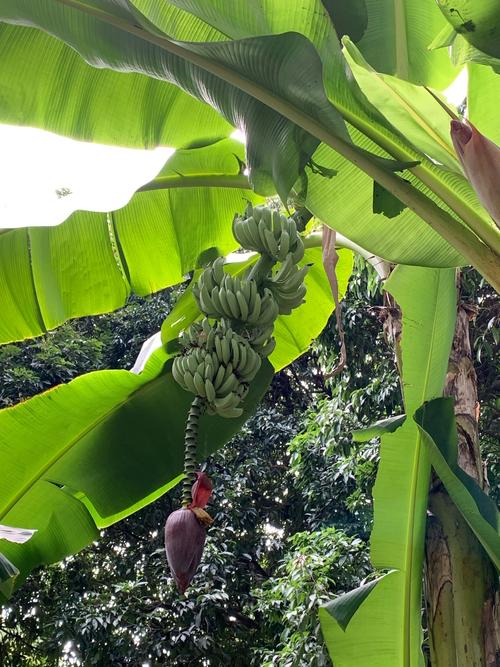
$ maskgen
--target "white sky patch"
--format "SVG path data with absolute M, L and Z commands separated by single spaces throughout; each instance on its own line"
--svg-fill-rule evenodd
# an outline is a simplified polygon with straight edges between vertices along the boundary
M 444 90 L 443 93 L 448 102 L 458 107 L 462 104 L 466 97 L 468 84 L 468 72 L 466 67 L 463 67 L 461 71 L 447 89 Z
M 150 150 L 141 150 L 76 141 L 34 128 L 0 125 L 0 227 L 7 228 L 27 226 L 51 226 L 59 224 L 76 210 L 108 212 L 123 207 L 139 187 L 154 178 L 175 149 L 163 147 Z
M 284 534 L 284 529 L 275 526 L 267 522 L 264 526 L 264 532 L 268 535 L 277 536 L 275 537 L 282 538 Z
M 240 142 L 244 144 L 246 143 L 246 139 L 245 135 L 241 130 L 238 129 L 234 130 L 230 136 L 229 137 Z

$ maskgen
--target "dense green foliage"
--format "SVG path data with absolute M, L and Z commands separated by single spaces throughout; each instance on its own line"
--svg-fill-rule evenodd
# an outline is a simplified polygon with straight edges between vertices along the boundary
M 371 491 L 377 466 L 378 447 L 375 441 L 364 444 L 352 443 L 350 430 L 400 410 L 400 391 L 390 348 L 385 344 L 378 317 L 383 305 L 378 285 L 370 268 L 357 266 L 344 308 L 349 363 L 346 372 L 327 381 L 324 376 L 338 354 L 333 320 L 310 352 L 277 375 L 261 408 L 236 439 L 208 461 L 207 467 L 216 487 L 210 510 L 217 521 L 210 530 L 201 568 L 186 596 L 179 597 L 166 566 L 162 530 L 167 514 L 180 505 L 177 489 L 135 515 L 105 530 L 100 541 L 76 556 L 32 575 L 3 612 L 0 630 L 0 660 L 2 665 L 158 665 L 162 664 L 303 667 L 329 664 L 319 633 L 316 607 L 336 593 L 348 591 L 370 575 L 367 545 L 372 520 Z M 170 291 L 144 300 L 135 300 L 119 313 L 75 322 L 36 341 L 2 348 L 2 402 L 7 405 L 80 372 L 105 367 L 130 367 L 143 339 L 156 330 L 172 303 Z M 484 318 L 491 310 L 491 292 L 483 285 L 484 307 L 480 309 L 474 336 L 476 351 L 482 350 L 480 377 L 492 377 L 489 385 L 484 380 L 485 417 L 493 411 L 494 384 L 491 355 L 492 325 Z M 493 474 L 490 480 L 498 489 L 498 453 L 486 439 Z M 483 430 L 493 429 L 491 418 Z M 473 272 L 466 279 L 478 281 Z
M 212 511 L 216 518 L 199 575 L 186 599 L 178 599 L 166 568 L 162 542 L 162 527 L 167 514 L 180 503 L 176 491 L 106 532 L 97 545 L 30 578 L 4 613 L 3 627 L 12 634 L 2 635 L 3 659 L 7 664 L 17 652 L 41 665 L 41 655 L 54 665 L 71 639 L 73 651 L 87 664 L 136 664 L 142 660 L 162 660 L 166 650 L 182 664 L 192 664 L 193 656 L 205 651 L 212 664 L 248 664 L 249 655 L 256 665 L 280 655 L 281 664 L 309 664 L 315 654 L 319 664 L 327 659 L 318 640 L 317 605 L 332 588 L 344 591 L 357 584 L 368 569 L 365 539 L 370 516 L 368 491 L 375 471 L 376 450 L 373 446 L 348 448 L 349 429 L 367 419 L 369 406 L 360 398 L 370 378 L 371 360 L 353 355 L 350 373 L 325 384 L 319 364 L 334 362 L 327 342 L 277 376 L 265 404 L 234 444 L 212 458 L 207 467 L 216 485 Z M 78 321 L 35 341 L 4 348 L 3 377 L 26 377 L 25 384 L 4 382 L 2 399 L 5 405 L 80 372 L 105 367 L 130 367 L 143 339 L 158 327 L 170 305 L 169 292 L 143 301 L 135 301 L 118 314 Z M 369 294 L 365 278 L 352 282 L 352 303 L 346 313 L 350 346 L 355 344 L 357 325 L 377 336 L 380 327 L 369 311 Z M 391 355 L 382 348 L 376 359 L 395 390 L 394 373 L 386 367 Z M 340 403 L 353 392 L 352 407 L 360 410 L 343 423 Z M 264 622 L 264 610 L 273 600 L 276 611 L 271 622 Z M 287 577 L 294 583 L 296 593 L 292 601 L 283 583 Z M 293 603 L 284 626 L 280 609 Z M 378 402 L 378 414 L 383 415 L 383 400 Z M 305 608 L 304 597 L 313 596 Z M 333 500 L 337 512 L 330 515 Z

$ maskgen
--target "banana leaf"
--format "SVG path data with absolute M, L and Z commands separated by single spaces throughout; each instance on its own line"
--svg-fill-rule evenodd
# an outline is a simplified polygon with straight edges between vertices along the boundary
M 89 64 L 104 64 L 116 70 L 140 71 L 173 83 L 214 106 L 233 124 L 237 123 L 247 134 L 247 156 L 251 181 L 256 190 L 265 193 L 275 189 L 284 197 L 307 164 L 322 137 L 374 176 L 402 189 L 404 197 L 417 198 L 429 215 L 442 219 L 451 236 L 464 236 L 457 246 L 467 254 L 486 251 L 464 226 L 456 224 L 428 200 L 391 173 L 388 165 L 362 152 L 367 149 L 380 158 L 387 155 L 384 150 L 398 152 L 406 145 L 403 134 L 391 126 L 366 99 L 346 72 L 346 68 L 330 18 L 314 0 L 302 4 L 299 12 L 290 12 L 282 3 L 266 6 L 260 13 L 261 20 L 250 21 L 238 2 L 221 23 L 220 31 L 237 39 L 224 42 L 203 19 L 202 3 L 189 3 L 189 13 L 184 8 L 182 28 L 176 33 L 172 18 L 183 3 L 157 5 L 146 2 L 131 3 L 119 11 L 103 0 L 94 7 L 68 0 L 56 3 L 15 3 L 4 0 L 0 19 L 16 23 L 16 30 L 24 31 L 18 24 L 36 25 L 59 37 L 80 51 Z M 334 189 L 343 193 L 343 205 L 333 211 L 321 210 L 320 218 L 347 236 L 348 225 L 355 229 L 359 219 L 372 232 L 364 239 L 364 231 L 354 230 L 355 242 L 382 257 L 398 262 L 449 266 L 463 263 L 463 258 L 414 213 L 407 211 L 396 218 L 393 230 L 388 229 L 384 216 L 352 216 L 349 211 L 339 219 L 338 211 L 344 212 L 346 202 L 358 199 L 371 206 L 372 191 L 348 179 L 350 189 L 340 188 L 321 176 L 322 170 L 312 169 L 307 181 L 316 186 L 316 197 L 307 196 L 306 202 L 314 212 L 320 211 L 317 196 L 328 200 Z M 301 31 L 250 39 L 238 39 L 261 30 L 265 18 L 267 23 L 266 33 L 293 29 Z M 340 114 L 357 128 L 353 135 L 359 148 L 350 144 Z M 156 36 L 158 28 L 171 37 L 194 40 L 180 45 Z M 215 3 L 215 17 L 220 17 L 220 4 Z M 88 39 L 89 34 L 101 36 L 101 41 Z M 299 112 L 298 124 L 284 118 L 296 118 Z M 236 17 L 242 21 L 238 31 Z M 20 31 L 19 40 L 26 39 Z M 212 39 L 201 44 L 200 39 Z
M 420 430 L 432 464 L 449 495 L 491 559 L 496 568 L 500 571 L 500 514 L 493 500 L 483 492 L 475 480 L 462 470 L 458 464 L 458 441 L 453 398 L 440 398 L 426 403 L 416 411 L 414 419 Z
M 421 626 L 421 586 L 430 461 L 419 430 L 413 420 L 406 420 L 395 432 L 384 434 L 381 441 L 380 462 L 374 490 L 374 527 L 371 539 L 371 560 L 377 570 L 395 570 L 379 581 L 352 616 L 345 630 L 325 606 L 320 615 L 323 633 L 335 667 L 413 667 L 423 665 Z M 405 410 L 411 415 L 425 400 L 441 396 L 454 329 L 456 304 L 456 291 L 453 271 L 400 266 L 393 273 L 385 285 L 400 306 L 403 314 L 402 337 L 402 376 Z

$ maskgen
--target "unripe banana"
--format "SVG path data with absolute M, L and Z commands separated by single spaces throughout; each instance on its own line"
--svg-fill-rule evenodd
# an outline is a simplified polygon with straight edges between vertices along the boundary
M 273 257 L 279 259 L 280 253 L 280 248 L 276 239 L 272 231 L 264 227 L 264 231 L 263 232 L 264 236 L 267 246 L 269 254 Z M 259 234 L 260 232 L 260 227 L 263 223 L 262 221 L 259 225 Z
M 288 232 L 284 230 L 281 234 L 280 239 L 280 245 L 278 255 L 278 260 L 283 261 L 287 256 L 289 251 L 290 243 L 290 236 Z
M 234 220 L 233 227 L 235 237 L 242 246 L 250 250 L 254 250 L 260 253 L 265 254 L 278 261 L 283 261 L 289 252 L 293 255 L 294 261 L 298 262 L 303 256 L 304 249 L 302 239 L 298 234 L 295 222 L 276 211 L 264 206 L 253 207 L 249 205 L 244 213 L 246 217 Z
M 223 267 L 225 262 L 224 258 L 220 257 L 213 262 L 212 267 L 212 276 L 213 274 L 215 284 L 219 285 L 223 278 L 225 273 Z
M 246 321 L 248 317 L 249 309 L 248 301 L 245 296 L 241 290 L 236 292 L 236 298 L 238 305 L 240 313 L 239 319 L 242 321 Z
M 258 322 L 261 312 L 261 298 L 260 294 L 256 291 L 253 307 L 248 316 L 247 321 L 251 324 L 255 324 Z
M 236 339 L 232 337 L 231 341 L 232 355 L 232 362 L 234 367 L 237 367 L 240 360 L 240 352 L 238 343 Z
M 238 302 L 235 294 L 231 289 L 226 289 L 225 293 L 230 310 L 231 317 L 237 320 L 240 319 L 240 310 L 238 306 Z
M 219 388 L 218 391 L 221 395 L 225 395 L 229 392 L 232 392 L 237 389 L 239 383 L 237 378 L 232 372 Z
M 215 389 L 213 384 L 209 379 L 205 379 L 205 389 L 206 397 L 209 402 L 213 402 L 215 400 L 216 396 Z
M 202 396 L 200 397 L 205 397 L 205 386 L 204 381 L 202 375 L 201 376 L 199 372 L 197 372 L 192 376 L 193 378 L 193 382 L 196 389 L 197 395 Z
M 217 373 L 214 380 L 214 388 L 218 391 L 224 379 L 225 369 L 225 368 L 221 363 L 218 368 Z
M 224 337 L 221 341 L 222 359 L 223 362 L 226 366 L 229 362 L 230 356 L 231 356 L 231 352 L 228 339 Z
M 197 390 L 194 384 L 194 380 L 193 378 L 194 376 L 189 372 L 185 372 L 184 375 L 184 385 L 188 390 L 197 395 Z
M 218 413 L 221 417 L 228 418 L 234 418 L 239 417 L 243 414 L 243 410 L 242 408 L 234 407 L 229 407 L 229 408 L 217 410 L 217 415 Z

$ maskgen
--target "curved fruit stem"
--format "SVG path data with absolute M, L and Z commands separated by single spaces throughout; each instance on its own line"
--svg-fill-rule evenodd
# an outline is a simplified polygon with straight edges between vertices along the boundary
M 193 400 L 188 415 L 185 432 L 185 446 L 184 469 L 185 477 L 183 481 L 182 492 L 182 506 L 187 507 L 191 502 L 191 489 L 195 479 L 196 461 L 198 437 L 199 425 L 199 420 L 205 408 L 205 400 L 197 395 Z

